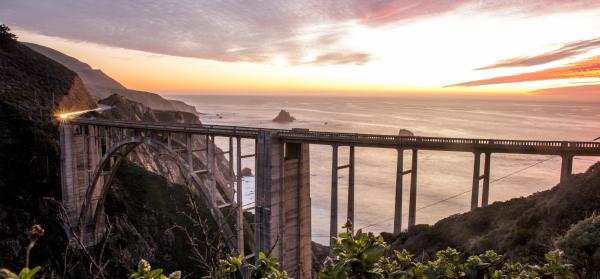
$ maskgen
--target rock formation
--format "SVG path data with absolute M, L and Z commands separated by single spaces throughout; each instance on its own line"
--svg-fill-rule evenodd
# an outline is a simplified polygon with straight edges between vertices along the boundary
M 195 114 L 177 111 L 165 111 L 153 110 L 140 103 L 132 101 L 118 94 L 114 94 L 105 99 L 98 102 L 100 104 L 110 106 L 113 108 L 103 112 L 102 117 L 113 119 L 155 122 L 185 123 L 202 124 Z M 132 156 L 133 162 L 138 164 L 151 172 L 158 174 L 167 178 L 169 182 L 177 184 L 185 184 L 184 174 L 182 174 L 175 161 L 165 157 L 154 156 L 153 152 L 145 146 L 141 146 L 132 152 Z M 229 199 L 232 199 L 233 191 L 231 187 L 231 182 L 234 178 L 229 168 L 228 162 L 220 148 L 216 147 L 215 150 L 216 157 L 215 164 L 216 164 L 215 175 L 218 189 Z M 203 149 L 206 145 L 206 137 L 195 136 L 191 142 L 195 149 Z M 200 166 L 205 166 L 206 162 L 206 152 L 199 152 L 194 154 L 196 162 Z M 181 142 L 185 142 L 185 138 L 174 138 Z
M 285 110 L 281 110 L 277 116 L 272 120 L 273 122 L 282 123 L 288 123 L 292 122 L 296 120 L 289 112 Z
M 242 169 L 242 176 L 246 177 L 247 176 L 253 176 L 252 169 L 251 169 L 247 167 L 246 167 Z
M 31 43 L 23 43 L 28 47 L 63 65 L 78 74 L 93 98 L 97 100 L 104 99 L 116 93 L 122 95 L 128 99 L 145 105 L 150 108 L 155 110 L 176 111 L 183 111 L 193 113 L 197 113 L 196 108 L 181 101 L 168 100 L 159 95 L 154 93 L 134 90 L 129 89 L 122 85 L 117 81 L 110 77 L 100 70 L 91 68 L 89 65 L 67 55 L 47 47 Z
M 411 137 L 415 136 L 414 133 L 413 134 L 410 130 L 404 129 L 400 129 L 398 135 L 402 137 Z

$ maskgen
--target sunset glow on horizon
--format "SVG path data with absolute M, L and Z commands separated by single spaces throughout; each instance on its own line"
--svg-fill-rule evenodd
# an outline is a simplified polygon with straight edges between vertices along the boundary
M 21 41 L 44 45 L 74 57 L 106 73 L 131 89 L 173 94 L 221 93 L 275 94 L 290 93 L 313 94 L 489 94 L 494 95 L 517 94 L 569 94 L 559 89 L 584 86 L 600 99 L 600 4 L 594 1 L 572 1 L 569 5 L 558 1 L 532 1 L 526 4 L 521 1 L 484 2 L 470 1 L 441 2 L 435 6 L 428 1 L 348 1 L 329 6 L 312 1 L 282 3 L 260 2 L 264 9 L 245 7 L 265 16 L 253 14 L 231 3 L 207 2 L 204 6 L 185 1 L 178 4 L 147 3 L 141 7 L 114 7 L 115 11 L 102 2 L 72 3 L 68 1 L 9 1 L 0 3 L 0 18 L 13 29 Z M 77 22 L 84 14 L 88 19 Z M 305 8 L 306 12 L 299 12 L 299 6 Z

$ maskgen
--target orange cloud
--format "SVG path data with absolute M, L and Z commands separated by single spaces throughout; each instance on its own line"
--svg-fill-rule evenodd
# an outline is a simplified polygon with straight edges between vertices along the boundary
M 600 56 L 597 56 L 577 62 L 564 66 L 537 71 L 507 76 L 503 76 L 479 80 L 460 83 L 447 86 L 445 87 L 466 86 L 475 86 L 510 83 L 547 80 L 566 79 L 591 78 L 600 78 Z
M 533 93 L 544 95 L 568 95 L 591 96 L 600 96 L 600 84 L 594 84 L 590 85 L 571 86 L 551 88 L 547 88 L 533 91 Z
M 495 64 L 475 69 L 477 70 L 482 70 L 507 67 L 518 67 L 539 65 L 559 60 L 584 53 L 590 50 L 600 46 L 600 38 L 593 39 L 572 42 L 565 44 L 558 49 L 534 56 L 529 56 L 512 58 L 499 61 Z

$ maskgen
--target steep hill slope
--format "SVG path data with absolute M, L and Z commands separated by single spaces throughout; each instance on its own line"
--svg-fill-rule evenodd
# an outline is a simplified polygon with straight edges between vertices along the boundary
M 33 224 L 41 224 L 47 232 L 32 251 L 30 264 L 43 266 L 40 277 L 49 278 L 87 278 L 90 261 L 82 251 L 68 247 L 59 208 L 47 198 L 61 201 L 59 143 L 58 124 L 54 116 L 55 112 L 93 108 L 96 104 L 75 72 L 15 41 L 7 45 L 1 40 L 0 45 L 0 267 L 18 270 L 24 266 L 25 247 L 28 241 L 24 231 Z M 109 259 L 105 272 L 105 278 L 121 278 L 134 269 L 139 258 L 145 258 L 157 265 L 171 269 L 180 268 L 187 274 L 202 275 L 200 268 L 189 256 L 191 252 L 180 234 L 166 229 L 176 224 L 185 226 L 190 224 L 182 216 L 191 215 L 186 188 L 171 183 L 167 180 L 133 164 L 127 162 L 118 171 L 106 202 L 106 209 L 112 225 L 111 233 L 104 250 L 102 244 L 89 250 L 96 257 L 103 250 L 104 260 Z M 172 121 L 197 120 L 192 113 L 159 111 L 154 113 L 155 117 Z M 143 111 L 153 114 L 146 106 Z
M 418 255 L 431 255 L 433 251 L 445 248 L 449 246 L 456 247 L 465 252 L 475 254 L 491 249 L 498 251 L 514 260 L 534 261 L 543 259 L 543 253 L 552 250 L 556 237 L 565 233 L 571 225 L 591 215 L 595 212 L 600 212 L 600 163 L 596 163 L 585 173 L 575 175 L 572 179 L 561 183 L 549 190 L 537 193 L 531 196 L 512 199 L 505 202 L 498 202 L 483 208 L 479 208 L 467 213 L 455 215 L 444 219 L 432 226 L 420 225 L 410 232 L 401 234 L 395 242 L 394 247 L 400 249 L 404 248 Z
M 32 43 L 24 43 L 25 45 L 38 52 L 60 63 L 78 74 L 81 78 L 92 96 L 97 100 L 104 99 L 116 93 L 124 96 L 128 99 L 145 105 L 154 110 L 177 111 L 183 111 L 193 113 L 197 113 L 195 107 L 186 104 L 180 101 L 165 99 L 159 95 L 154 93 L 127 89 L 117 81 L 110 77 L 100 70 L 91 68 L 88 64 L 82 62 L 72 57 L 50 48 Z
M 60 110 L 73 110 L 93 108 L 95 104 L 76 74 L 58 63 L 16 42 L 12 42 L 10 48 L 5 44 L 0 44 L 0 263 L 15 268 L 23 265 L 23 250 L 26 240 L 23 231 L 34 223 L 40 223 L 46 228 L 47 234 L 32 255 L 32 262 L 49 265 L 60 259 L 65 247 L 64 232 L 56 217 L 57 212 L 44 201 L 44 197 L 60 199 L 60 175 L 58 129 L 54 113 Z

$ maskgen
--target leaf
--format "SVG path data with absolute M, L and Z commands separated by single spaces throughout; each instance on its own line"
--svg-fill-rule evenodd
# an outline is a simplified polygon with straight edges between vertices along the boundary
M 163 269 L 154 269 L 156 270 L 152 270 L 145 274 L 144 273 L 144 277 L 150 279 L 159 278 L 160 275 L 162 275 Z
M 344 233 L 340 233 L 339 236 L 341 238 L 349 238 L 350 236 L 350 234 L 348 233 L 342 232 Z
M 380 245 L 376 245 L 378 246 L 373 246 L 366 249 L 364 253 L 366 257 L 365 256 L 365 260 L 369 263 L 374 263 L 378 260 L 383 257 L 385 251 L 385 247 Z

